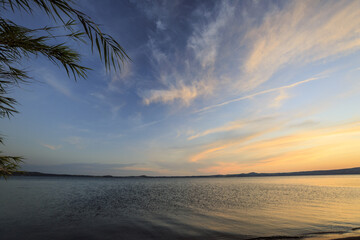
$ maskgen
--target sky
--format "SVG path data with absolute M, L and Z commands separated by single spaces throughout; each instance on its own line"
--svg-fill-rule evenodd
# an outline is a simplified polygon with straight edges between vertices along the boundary
M 31 82 L 12 90 L 11 96 L 17 99 L 19 113 L 10 119 L 1 119 L 1 132 L 5 137 L 5 145 L 0 148 L 4 153 L 26 157 L 22 170 L 56 173 L 128 176 L 135 175 L 167 176 L 225 174 L 256 172 L 283 172 L 360 167 L 360 1 L 132 1 L 79 1 L 77 7 L 87 14 L 122 45 L 132 60 L 124 65 L 121 72 L 107 72 L 98 55 L 91 53 L 90 45 L 69 42 L 67 43 L 82 54 L 82 64 L 91 68 L 87 79 L 75 81 L 67 76 L 65 70 L 41 57 L 27 59 L 23 64 L 33 78 Z M 36 10 L 33 15 L 8 13 L 7 17 L 24 26 L 37 27 L 55 24 L 43 13 Z

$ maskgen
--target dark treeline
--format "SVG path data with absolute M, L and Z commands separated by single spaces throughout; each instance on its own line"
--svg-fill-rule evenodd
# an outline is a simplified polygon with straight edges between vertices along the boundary
M 85 175 L 57 174 L 44 173 L 38 172 L 18 172 L 13 174 L 13 176 L 37 176 L 42 177 L 40 176 L 51 177 L 81 177 L 104 178 L 193 178 L 228 177 L 255 177 L 278 176 L 302 176 L 325 175 L 343 175 L 360 174 L 360 167 L 355 168 L 342 169 L 330 170 L 305 171 L 297 172 L 273 173 L 256 173 L 256 172 L 236 174 L 220 175 L 210 175 L 188 176 L 148 176 L 144 175 L 136 176 L 117 176 L 105 175 L 103 176 Z

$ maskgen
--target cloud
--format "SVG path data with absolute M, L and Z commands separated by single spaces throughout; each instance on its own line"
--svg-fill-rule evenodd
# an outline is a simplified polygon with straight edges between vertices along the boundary
M 53 150 L 57 150 L 61 148 L 63 147 L 61 145 L 57 145 L 55 146 L 56 145 L 44 144 L 40 144 L 43 146 L 49 149 Z
M 344 168 L 358 166 L 358 161 L 360 154 L 357 150 L 357 142 L 347 136 L 343 136 L 331 141 L 325 141 L 321 144 L 312 146 L 308 146 L 298 149 L 293 149 L 277 154 L 274 156 L 266 157 L 259 161 L 255 161 L 244 166 L 243 169 L 252 169 L 258 171 L 265 171 L 261 169 L 267 169 L 267 171 L 291 171 L 308 170 L 312 170 L 328 168 Z
M 115 119 L 117 117 L 119 110 L 125 105 L 123 104 L 119 105 L 115 105 L 111 106 L 111 110 L 110 108 L 112 114 L 112 118 Z
M 319 123 L 318 121 L 310 120 L 306 120 L 295 124 L 293 124 L 288 127 L 295 128 L 309 128 L 317 126 Z
M 187 44 L 187 48 L 192 49 L 195 55 L 196 60 L 198 61 L 203 69 L 214 67 L 217 60 L 220 41 L 221 41 L 221 34 L 219 34 L 224 27 L 228 26 L 229 20 L 234 14 L 234 7 L 229 5 L 228 2 L 223 1 L 219 7 L 220 9 L 215 21 L 210 21 L 206 27 L 199 25 L 194 27 L 195 30 L 188 40 Z
M 107 96 L 102 93 L 98 92 L 96 92 L 89 94 L 92 96 L 99 100 L 100 100 L 101 103 L 107 106 L 107 109 L 108 107 L 111 114 L 113 120 L 114 119 L 118 116 L 118 112 L 122 109 L 122 107 L 126 105 L 125 104 L 124 102 L 119 104 L 114 104 L 114 101 L 111 101 Z
M 246 123 L 242 121 L 233 121 L 235 122 L 231 122 L 223 126 L 206 130 L 200 133 L 198 133 L 189 137 L 188 136 L 188 140 L 192 140 L 197 138 L 205 136 L 210 134 L 222 132 L 235 130 L 243 127 L 247 124 Z
M 64 124 L 66 125 L 61 125 L 61 127 L 62 129 L 74 132 L 74 131 L 82 133 L 89 133 L 90 131 L 89 129 L 85 128 L 72 125 Z
M 135 127 L 134 130 L 136 130 L 144 128 L 155 125 L 166 120 L 166 118 L 165 118 L 163 119 L 162 119 L 146 123 L 144 123 Z
M 151 90 L 146 93 L 150 96 L 144 98 L 143 101 L 145 105 L 149 105 L 149 104 L 158 102 L 163 103 L 171 103 L 178 99 L 183 103 L 188 106 L 192 100 L 197 97 L 199 89 L 195 86 L 186 86 L 182 84 L 181 85 L 183 86 L 177 87 L 174 86 L 169 89 L 165 90 Z
M 301 131 L 286 135 L 255 141 L 257 139 L 250 135 L 248 139 L 239 139 L 226 144 L 217 144 L 216 147 L 210 148 L 195 155 L 190 159 L 195 161 L 211 159 L 208 167 L 203 167 L 197 171 L 207 173 L 220 173 L 224 174 L 248 171 L 281 171 L 289 171 L 303 169 L 313 170 L 317 168 L 325 168 L 330 166 L 337 167 L 341 167 L 341 158 L 351 167 L 356 166 L 356 162 L 359 156 L 357 140 L 360 135 L 360 121 L 349 122 L 306 131 Z
M 104 94 L 97 92 L 93 92 L 95 93 L 91 93 L 90 95 L 100 100 L 104 101 L 106 98 Z
M 202 132 L 195 134 L 192 133 L 193 135 L 189 137 L 188 136 L 188 140 L 192 140 L 197 138 L 207 136 L 207 135 L 216 133 L 225 132 L 231 131 L 243 128 L 246 126 L 247 128 L 252 124 L 261 122 L 266 121 L 271 119 L 273 117 L 261 117 L 263 118 L 250 119 L 246 119 L 237 121 L 233 121 L 226 124 L 222 126 L 209 129 L 206 130 Z
M 209 16 L 203 20 L 206 24 L 195 23 L 191 26 L 193 30 L 187 39 L 186 45 L 184 49 L 171 49 L 171 52 L 163 50 L 160 44 L 161 40 L 150 37 L 149 43 L 154 69 L 157 69 L 158 75 L 157 79 L 160 87 L 152 89 L 147 89 L 140 92 L 144 104 L 149 105 L 153 103 L 171 104 L 176 102 L 188 106 L 197 98 L 201 96 L 211 95 L 217 84 L 217 80 L 214 74 L 215 66 L 217 61 L 219 46 L 222 41 L 220 32 L 226 27 L 233 15 L 233 8 L 226 1 L 219 4 L 219 10 L 212 13 L 205 11 L 200 17 Z
M 121 70 L 122 71 L 116 71 L 112 70 L 109 72 L 105 69 L 104 71 L 106 75 L 111 79 L 107 83 L 107 91 L 122 93 L 124 88 L 127 87 L 132 84 L 131 78 L 134 74 L 133 70 L 132 72 L 132 67 L 131 62 L 127 62 L 127 63 L 122 65 Z
M 164 22 L 159 19 L 156 21 L 156 26 L 158 30 L 162 30 L 161 31 L 166 29 L 166 27 L 164 23 Z
M 76 148 L 81 149 L 85 148 L 85 143 L 84 138 L 77 136 L 71 136 L 63 140 L 66 142 L 71 145 L 75 146 Z
M 60 93 L 70 98 L 74 99 L 74 97 L 71 91 L 67 86 L 63 84 L 52 74 L 48 71 L 43 69 L 40 69 L 39 71 L 42 76 L 42 77 L 47 84 Z
M 360 134 L 360 124 L 359 120 L 354 122 L 351 122 L 343 124 L 334 125 L 329 127 L 315 129 L 295 134 L 288 135 L 280 137 L 270 139 L 259 142 L 257 142 L 247 145 L 240 149 L 241 151 L 246 150 L 252 150 L 261 149 L 265 152 L 268 148 L 270 151 L 283 149 L 286 147 L 293 147 L 299 145 L 304 145 L 308 142 L 313 143 L 318 140 L 321 141 L 330 137 L 337 137 L 342 135 L 355 134 Z
M 270 103 L 270 107 L 277 108 L 279 108 L 286 99 L 290 98 L 290 97 L 286 90 L 282 89 L 283 90 L 279 90 L 279 94 L 274 98 L 273 102 Z
M 360 48 L 359 27 L 360 3 L 356 1 L 337 2 L 329 1 L 324 2 L 320 1 L 296 1 L 290 2 L 282 9 L 276 9 L 267 13 L 262 23 L 257 27 L 250 30 L 245 37 L 246 43 L 252 47 L 245 61 L 241 67 L 245 73 L 246 80 L 240 83 L 242 89 L 250 90 L 269 80 L 272 75 L 286 66 L 293 65 L 304 65 L 308 63 L 331 57 L 337 57 L 354 52 Z
M 229 139 L 225 141 L 221 141 L 213 143 L 207 146 L 206 145 L 206 150 L 204 150 L 196 154 L 192 155 L 189 159 L 190 162 L 197 162 L 204 159 L 209 158 L 209 154 L 217 152 L 219 152 L 222 150 L 227 149 L 234 146 L 245 143 L 254 139 L 261 136 L 265 135 L 278 129 L 280 128 L 278 127 L 274 127 L 272 128 L 271 128 L 253 133 L 246 136 L 242 136 L 237 138 L 238 139 Z M 210 156 L 213 157 L 215 156 Z
M 215 5 L 212 11 L 199 7 L 194 10 L 189 21 L 191 32 L 183 32 L 187 40 L 184 48 L 174 44 L 168 49 L 160 44 L 161 39 L 152 36 L 149 41 L 154 67 L 158 72 L 157 78 L 159 85 L 142 91 L 140 95 L 146 105 L 157 103 L 168 104 L 181 103 L 188 107 L 197 98 L 217 97 L 219 99 L 255 90 L 260 85 L 270 80 L 278 81 L 276 74 L 289 67 L 299 69 L 315 62 L 321 65 L 325 63 L 318 60 L 331 61 L 350 54 L 360 49 L 359 26 L 360 5 L 359 1 L 303 1 L 287 2 L 280 6 L 272 4 L 253 15 L 243 10 L 241 4 L 234 2 L 222 1 Z M 225 102 L 212 107 L 220 106 L 277 90 L 279 95 L 273 102 L 272 107 L 279 107 L 288 96 L 285 87 L 246 96 Z M 260 7 L 254 4 L 253 8 Z
M 260 95 L 267 94 L 273 92 L 279 92 L 283 91 L 287 89 L 293 88 L 299 85 L 313 81 L 323 78 L 324 77 L 314 77 L 301 81 L 288 85 L 280 87 L 274 88 L 273 88 L 255 93 L 251 94 L 241 97 L 237 98 L 227 101 L 217 104 L 206 107 L 196 111 L 196 113 L 203 112 L 208 110 L 226 105 L 231 103 L 238 102 L 243 100 L 252 99 L 252 98 Z M 280 98 L 280 100 L 282 100 L 286 99 L 283 97 L 283 99 Z

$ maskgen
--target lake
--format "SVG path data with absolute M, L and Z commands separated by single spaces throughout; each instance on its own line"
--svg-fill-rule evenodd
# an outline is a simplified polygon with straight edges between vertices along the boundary
M 6 181 L 0 180 L 0 240 L 26 239 L 30 240 L 53 239 L 169 239 L 259 239 L 298 238 L 329 239 L 339 237 L 360 236 L 360 175 L 345 175 L 339 176 L 248 177 L 244 178 L 103 178 L 59 177 L 11 177 Z

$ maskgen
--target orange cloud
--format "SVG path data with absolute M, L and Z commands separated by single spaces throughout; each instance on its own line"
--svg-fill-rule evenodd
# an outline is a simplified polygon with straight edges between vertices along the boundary
M 192 162 L 196 162 L 204 158 L 209 154 L 226 148 L 227 147 L 233 145 L 231 144 L 226 144 L 228 145 L 219 146 L 221 147 L 216 147 L 209 149 L 206 150 L 195 155 L 190 158 L 191 163 Z
M 270 172 L 287 171 L 312 170 L 331 167 L 335 168 L 348 167 L 353 167 L 358 165 L 360 154 L 359 148 L 360 126 L 360 121 L 356 121 L 323 128 L 270 139 L 256 142 L 249 142 L 261 136 L 266 132 L 259 133 L 240 140 L 230 142 L 209 148 L 191 157 L 190 160 L 194 162 L 210 158 L 215 161 L 215 165 L 198 170 L 199 172 L 228 174 L 229 173 L 252 171 Z
M 242 121 L 237 121 L 239 122 L 231 122 L 228 124 L 227 125 L 215 128 L 206 130 L 206 131 L 193 135 L 188 138 L 188 140 L 192 140 L 196 138 L 202 137 L 211 134 L 221 132 L 229 131 L 238 129 L 243 127 L 246 123 Z
M 197 170 L 202 173 L 213 174 L 231 174 L 253 172 L 278 172 L 301 171 L 325 169 L 347 168 L 354 167 L 359 165 L 360 152 L 358 150 L 358 144 L 354 141 L 350 140 L 345 143 L 342 139 L 335 143 L 296 150 L 289 151 L 272 157 L 267 157 L 259 161 L 249 162 L 244 163 L 238 162 L 216 162 L 214 166 L 211 166 Z
M 241 151 L 248 150 L 266 149 L 283 148 L 291 146 L 299 145 L 300 144 L 304 144 L 309 141 L 321 141 L 321 138 L 336 137 L 337 135 L 352 134 L 360 134 L 360 122 L 355 121 L 357 122 L 353 122 L 341 125 L 329 127 L 321 129 L 317 129 L 312 131 L 285 136 L 280 137 L 267 140 L 247 145 L 240 149 Z M 326 141 L 326 139 L 322 139 L 322 141 Z
M 237 139 L 238 140 L 231 140 L 224 144 L 224 143 L 219 146 L 208 146 L 208 149 L 205 150 L 201 152 L 190 157 L 190 162 L 196 162 L 200 160 L 205 159 L 211 153 L 226 149 L 233 146 L 249 141 L 258 137 L 264 135 L 277 129 L 279 128 L 277 127 L 275 128 L 273 128 L 258 132 L 253 134 L 246 137 L 242 137 Z
M 264 22 L 260 26 L 249 31 L 246 38 L 252 43 L 252 50 L 250 51 L 243 67 L 249 81 L 243 82 L 241 87 L 244 89 L 253 89 L 268 80 L 272 75 L 285 66 L 291 64 L 304 64 L 326 58 L 331 57 L 337 57 L 356 50 L 360 48 L 360 40 L 358 36 L 359 31 L 358 28 L 360 21 L 358 17 L 360 13 L 359 2 L 355 1 L 349 1 L 344 4 L 341 2 L 331 3 L 324 5 L 319 2 L 309 1 L 290 2 L 283 10 L 270 12 L 266 17 Z
M 285 171 L 314 170 L 328 168 L 342 168 L 358 166 L 359 162 L 360 152 L 357 150 L 358 146 L 355 141 L 351 140 L 345 141 L 343 139 L 339 139 L 339 141 L 329 144 L 312 147 L 298 150 L 290 151 L 284 153 L 274 157 L 265 158 L 259 162 L 255 163 L 250 168 L 257 171 L 266 171 L 270 172 Z
M 44 144 L 40 144 L 43 146 L 47 148 L 52 150 L 56 150 L 62 148 L 62 147 L 63 146 L 59 145 L 54 146 L 56 145 Z

